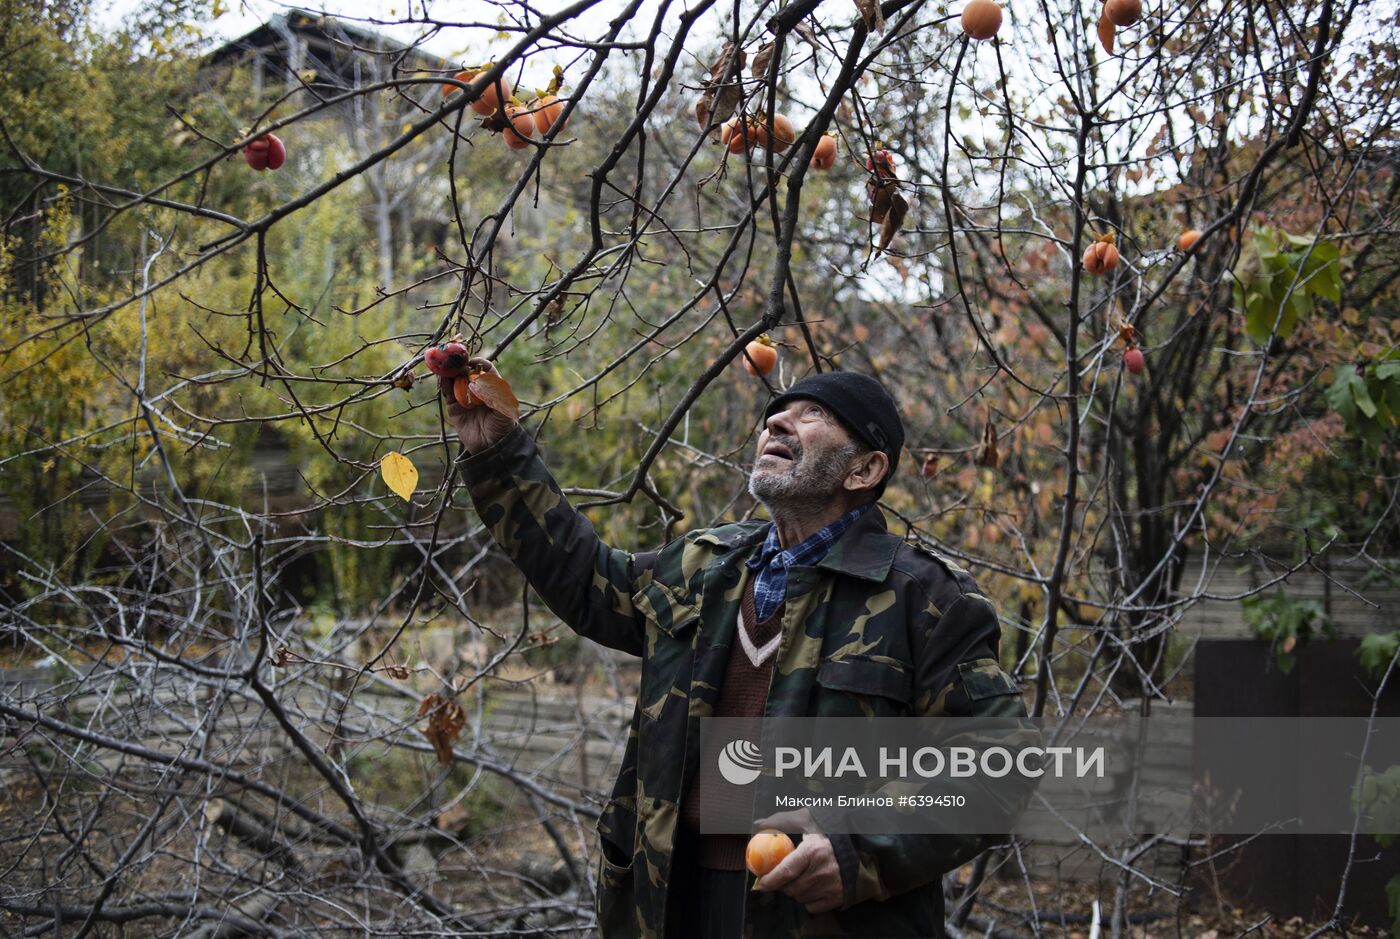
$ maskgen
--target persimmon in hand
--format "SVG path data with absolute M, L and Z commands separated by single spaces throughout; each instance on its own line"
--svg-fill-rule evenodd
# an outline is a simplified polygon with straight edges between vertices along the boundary
M 469 354 L 467 347 L 460 341 L 449 341 L 427 349 L 424 354 L 424 361 L 428 369 L 434 374 L 444 378 L 456 378 L 467 369 Z
M 778 830 L 763 830 L 752 836 L 746 848 L 745 857 L 747 867 L 757 877 L 763 877 L 777 867 L 780 862 L 795 850 L 795 845 L 787 834 Z

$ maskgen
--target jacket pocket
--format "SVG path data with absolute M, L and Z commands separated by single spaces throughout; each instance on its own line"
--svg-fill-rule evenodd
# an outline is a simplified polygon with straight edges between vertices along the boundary
M 597 917 L 599 935 L 605 939 L 632 935 L 636 933 L 633 911 L 636 906 L 633 879 L 635 857 L 636 815 L 625 799 L 614 799 L 609 802 L 600 816 L 597 827 L 600 838 L 600 858 L 595 913 Z
M 842 658 L 823 661 L 819 667 L 815 681 L 826 687 L 859 694 L 877 695 L 908 706 L 912 699 L 913 681 L 912 671 L 901 663 L 861 656 L 849 656 Z
M 909 713 L 913 695 L 913 674 L 908 667 L 892 660 L 861 656 L 849 656 L 823 661 L 818 668 L 815 680 L 823 692 L 817 711 L 824 716 L 887 716 Z
M 958 676 L 966 695 L 970 701 L 978 701 L 1000 695 L 1019 695 L 1020 689 L 994 658 L 984 658 L 958 664 Z
M 611 798 L 600 815 L 596 826 L 600 840 L 602 857 L 608 867 L 617 870 L 625 869 L 630 870 L 633 860 L 636 841 L 636 814 L 631 804 L 632 797 Z
M 673 638 L 678 638 L 689 631 L 699 620 L 699 610 L 696 602 L 662 582 L 655 580 L 632 596 L 633 605 L 649 623 L 659 631 Z

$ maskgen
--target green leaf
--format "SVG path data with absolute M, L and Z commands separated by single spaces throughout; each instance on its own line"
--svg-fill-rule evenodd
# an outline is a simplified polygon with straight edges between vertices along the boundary
M 1386 634 L 1370 634 L 1362 638 L 1356 652 L 1356 656 L 1362 667 L 1373 679 L 1379 679 L 1400 647 L 1400 630 Z
M 1252 292 L 1247 296 L 1246 317 L 1247 331 L 1251 339 L 1259 343 L 1267 341 L 1270 335 L 1277 312 L 1277 305 L 1268 302 L 1271 298 Z
M 1260 227 L 1255 230 L 1254 246 L 1257 253 L 1261 260 L 1269 259 L 1279 254 L 1279 247 L 1271 229 Z
M 1335 303 L 1340 302 L 1340 251 L 1334 244 L 1322 242 L 1305 257 L 1302 269 L 1307 288 L 1311 294 L 1324 297 Z
M 1353 369 L 1349 384 L 1350 390 L 1358 409 L 1368 418 L 1374 419 L 1377 415 L 1377 407 L 1371 398 L 1365 382 Z
M 1283 311 L 1283 315 L 1278 325 L 1278 335 L 1282 338 L 1288 338 L 1295 329 L 1299 319 L 1311 312 L 1312 304 L 1309 298 L 1301 289 L 1297 289 L 1290 295 L 1287 306 Z
M 1353 429 L 1356 418 L 1356 407 L 1350 388 L 1351 381 L 1356 378 L 1355 366 L 1349 364 L 1337 367 L 1333 382 L 1326 392 L 1326 399 L 1329 407 L 1341 416 L 1349 429 Z

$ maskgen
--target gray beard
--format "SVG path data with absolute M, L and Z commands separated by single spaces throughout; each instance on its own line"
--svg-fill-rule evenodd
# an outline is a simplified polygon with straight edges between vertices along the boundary
M 785 473 L 760 468 L 757 461 L 749 479 L 749 493 L 766 507 L 775 519 L 781 516 L 798 518 L 824 512 L 830 508 L 833 498 L 841 492 L 850 461 L 860 452 L 860 446 L 854 442 L 820 453 L 806 453 L 795 449 L 795 441 L 790 437 L 782 441 L 795 451 Z

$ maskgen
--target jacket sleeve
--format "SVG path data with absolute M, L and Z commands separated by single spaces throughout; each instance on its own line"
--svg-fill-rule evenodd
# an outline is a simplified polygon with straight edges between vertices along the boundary
M 458 460 L 460 474 L 480 517 L 497 544 L 511 558 L 552 611 L 576 633 L 608 647 L 641 656 L 645 627 L 631 600 L 639 577 L 655 565 L 656 553 L 632 554 L 603 544 L 591 523 L 569 503 L 543 462 L 533 438 L 519 425 L 489 449 Z
M 941 613 L 931 602 L 915 615 L 911 626 L 915 671 L 914 716 L 1012 718 L 1000 723 L 1005 729 L 956 730 L 936 742 L 941 748 L 970 747 L 978 752 L 993 745 L 1012 749 L 1039 744 L 1040 734 L 1029 721 L 1016 684 L 996 662 L 1001 629 L 992 603 L 980 594 L 965 591 Z M 829 834 L 841 873 L 844 893 L 843 908 L 868 900 L 882 900 L 931 882 L 976 856 L 993 839 L 977 834 L 923 832 L 904 834 Z M 944 776 L 920 786 L 899 782 L 888 784 L 892 794 L 964 795 L 969 806 L 980 806 L 980 817 L 994 816 L 1007 833 L 1028 803 L 1035 782 L 1013 774 L 990 782 L 981 774 L 959 779 Z

